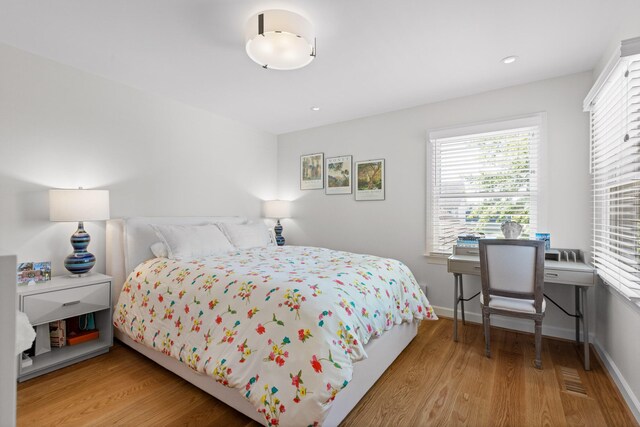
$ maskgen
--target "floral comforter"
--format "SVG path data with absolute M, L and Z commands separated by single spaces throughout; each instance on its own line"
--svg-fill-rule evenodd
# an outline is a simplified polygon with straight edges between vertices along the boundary
M 319 248 L 286 246 L 242 250 L 186 262 L 157 258 L 142 263 L 132 273 L 124 285 L 114 313 L 114 325 L 135 340 L 175 358 L 226 386 L 236 388 L 264 417 L 267 425 L 321 425 L 334 397 L 350 383 L 354 362 L 366 357 L 364 346 L 369 340 L 398 324 L 416 319 L 437 319 L 433 309 L 408 268 L 400 261 Z

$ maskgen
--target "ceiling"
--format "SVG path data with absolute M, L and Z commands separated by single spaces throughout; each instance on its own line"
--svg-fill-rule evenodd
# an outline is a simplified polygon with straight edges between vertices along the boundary
M 149 92 L 166 96 L 271 133 L 279 134 L 504 87 L 592 69 L 612 43 L 621 27 L 633 25 L 640 14 L 640 0 L 397 0 L 55 0 L 0 0 L 0 42 L 4 43 Z M 244 25 L 252 14 L 272 8 L 287 9 L 307 17 L 316 27 L 318 56 L 308 67 L 293 71 L 264 70 L 250 60 L 244 50 Z M 500 58 L 518 54 L 519 60 L 510 66 L 500 62 Z M 321 111 L 311 111 L 312 105 L 321 107 Z

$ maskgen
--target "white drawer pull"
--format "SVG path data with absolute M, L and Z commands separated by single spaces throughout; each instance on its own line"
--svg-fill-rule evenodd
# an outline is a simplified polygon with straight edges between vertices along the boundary
M 66 302 L 61 305 L 64 307 L 69 306 L 77 304 L 81 303 L 80 302 L 80 300 L 76 300 L 74 301 Z
M 560 276 L 556 273 L 545 273 L 545 276 L 550 277 L 557 277 Z

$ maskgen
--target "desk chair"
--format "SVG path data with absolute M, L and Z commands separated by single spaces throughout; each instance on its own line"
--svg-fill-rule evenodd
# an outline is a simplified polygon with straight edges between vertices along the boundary
M 535 240 L 489 239 L 479 240 L 482 291 L 480 300 L 482 309 L 485 340 L 485 355 L 490 358 L 490 314 L 532 319 L 535 323 L 535 346 L 536 352 L 535 367 L 541 370 L 541 342 L 542 322 L 546 306 L 543 296 L 544 286 L 544 242 Z

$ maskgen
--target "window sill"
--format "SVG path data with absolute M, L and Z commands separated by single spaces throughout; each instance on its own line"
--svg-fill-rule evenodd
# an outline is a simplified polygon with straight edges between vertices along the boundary
M 640 301 L 635 299 L 631 298 L 616 287 L 610 284 L 605 280 L 602 277 L 598 276 L 598 281 L 607 291 L 616 296 L 633 309 L 640 313 Z
M 435 255 L 433 254 L 424 254 L 427 260 L 427 264 L 445 265 L 447 264 L 447 260 L 450 255 L 446 254 Z

